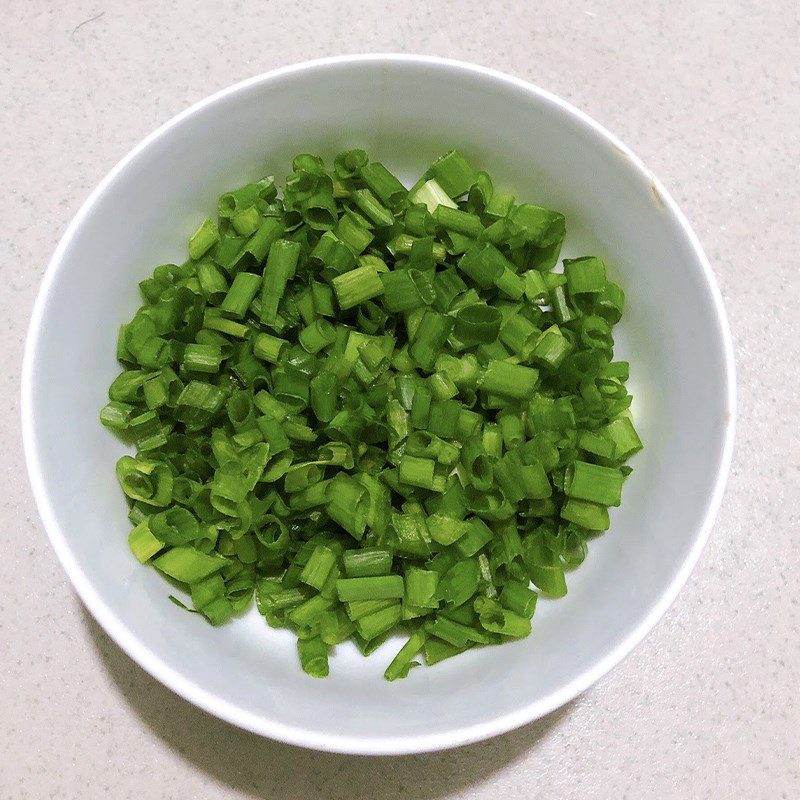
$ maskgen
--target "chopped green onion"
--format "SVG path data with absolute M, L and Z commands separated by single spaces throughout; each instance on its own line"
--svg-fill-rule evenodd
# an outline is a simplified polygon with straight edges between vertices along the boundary
M 327 677 L 332 648 L 349 639 L 367 656 L 405 625 L 408 639 L 385 670 L 386 680 L 406 678 L 420 653 L 429 666 L 467 650 L 529 635 L 539 592 L 557 598 L 567 593 L 566 572 L 583 563 L 593 534 L 607 529 L 631 467 L 624 463 L 643 446 L 630 418 L 629 363 L 615 358 L 612 328 L 621 318 L 626 296 L 597 256 L 565 259 L 563 272 L 555 270 L 566 235 L 566 220 L 558 211 L 517 201 L 454 149 L 435 161 L 409 191 L 387 167 L 358 149 L 337 154 L 331 167 L 313 153 L 296 155 L 281 192 L 271 177 L 247 184 L 218 197 L 218 221 L 206 220 L 190 238 L 186 263 L 160 265 L 138 286 L 143 306 L 119 329 L 115 350 L 124 370 L 112 383 L 99 421 L 137 451 L 118 460 L 116 474 L 129 506 L 129 548 L 139 563 L 152 565 L 185 592 L 192 604 L 169 598 L 217 627 L 242 613 L 252 598 L 269 625 L 295 632 L 300 666 L 311 677 Z

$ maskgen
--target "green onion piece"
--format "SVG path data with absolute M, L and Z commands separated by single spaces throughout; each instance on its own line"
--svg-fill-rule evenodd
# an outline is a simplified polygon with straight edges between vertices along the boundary
M 122 456 L 116 464 L 116 474 L 123 490 L 127 496 L 133 500 L 139 500 L 153 506 L 165 507 L 169 504 L 172 494 L 173 476 L 167 465 L 157 462 L 140 460 L 129 456 Z
M 314 354 L 334 343 L 336 339 L 336 330 L 334 325 L 323 318 L 315 320 L 304 328 L 298 334 L 298 340 L 302 347 L 309 353 Z
M 221 302 L 228 290 L 228 282 L 220 269 L 214 264 L 210 262 L 200 262 L 197 267 L 197 276 L 201 290 L 211 304 L 216 305 Z
M 456 563 L 441 577 L 439 585 L 442 597 L 449 607 L 453 608 L 461 605 L 471 598 L 478 591 L 480 580 L 480 574 L 478 564 L 475 559 L 465 559 Z
M 464 558 L 469 558 L 475 555 L 494 538 L 493 532 L 481 518 L 473 517 L 466 522 L 466 532 L 456 541 L 455 546 L 459 553 Z
M 481 626 L 487 631 L 514 638 L 525 638 L 531 633 L 531 623 L 530 618 L 501 607 L 499 604 L 489 598 L 482 597 L 476 599 L 475 606 L 478 613 Z
M 536 592 L 532 590 L 525 584 L 515 581 L 505 584 L 500 594 L 499 599 L 501 604 L 506 608 L 519 615 L 530 619 L 532 618 L 536 607 L 538 596 Z
M 573 345 L 562 333 L 557 325 L 553 325 L 538 336 L 530 353 L 530 358 L 543 366 L 556 370 L 563 362 L 566 357 L 573 349 Z
M 458 387 L 446 373 L 437 372 L 428 377 L 428 384 L 432 397 L 437 400 L 446 400 L 455 397 L 458 393 Z
M 426 625 L 427 633 L 460 648 L 465 648 L 471 644 L 488 644 L 490 640 L 486 633 L 455 621 L 441 614 L 435 617 L 431 622 Z
M 443 205 L 439 205 L 432 213 L 433 218 L 436 224 L 448 231 L 458 233 L 472 239 L 478 238 L 483 233 L 483 225 L 480 220 L 480 218 L 476 215 Z
M 451 198 L 456 198 L 466 194 L 476 181 L 478 176 L 461 153 L 456 150 L 452 150 L 433 163 L 428 172 Z
M 231 217 L 231 223 L 236 232 L 242 236 L 251 236 L 258 228 L 261 219 L 257 209 L 253 206 L 237 212 Z
M 605 436 L 615 445 L 615 459 L 621 461 L 625 460 L 635 453 L 642 449 L 643 445 L 629 418 L 621 417 L 614 420 L 607 425 L 597 429 L 596 433 Z
M 569 497 L 561 510 L 561 518 L 592 531 L 605 531 L 611 526 L 607 507 L 588 501 Z
M 523 544 L 523 557 L 530 580 L 543 592 L 553 597 L 561 597 L 568 593 L 564 573 L 564 569 L 559 555 L 547 546 L 543 538 L 535 532 L 527 537 Z
M 401 599 L 404 594 L 403 578 L 398 575 L 382 575 L 382 576 L 339 578 L 336 583 L 336 591 L 341 602 L 349 602 L 365 600 Z
M 190 590 L 193 604 L 196 610 L 201 610 L 217 599 L 224 596 L 225 592 L 225 582 L 218 572 L 191 585 Z
M 430 667 L 443 660 L 463 653 L 466 648 L 462 647 L 458 647 L 433 637 L 429 637 L 424 644 L 424 652 L 426 664 Z
M 564 491 L 569 497 L 576 498 L 607 506 L 619 506 L 621 502 L 621 493 L 624 476 L 619 469 L 597 465 L 581 461 L 575 461 L 567 468 L 564 484 Z
M 333 291 L 329 285 L 313 281 L 310 286 L 314 309 L 317 315 L 327 317 L 335 317 L 335 310 L 333 302 Z
M 232 336 L 239 339 L 244 339 L 249 335 L 250 330 L 247 326 L 222 316 L 218 310 L 213 309 L 217 313 L 212 313 L 212 309 L 208 308 L 203 316 L 203 327 L 210 331 L 218 331 L 223 334 Z
M 467 250 L 458 262 L 458 267 L 461 272 L 468 276 L 479 289 L 488 289 L 494 286 L 495 280 L 500 273 L 507 269 L 513 272 L 513 266 L 501 252 L 490 243 L 477 244 Z
M 334 167 L 336 175 L 341 179 L 345 179 L 353 177 L 358 174 L 361 168 L 368 163 L 368 157 L 365 151 L 358 149 L 354 149 L 339 153 L 334 160 Z
M 298 243 L 283 239 L 279 239 L 271 245 L 264 272 L 262 287 L 260 318 L 264 324 L 272 325 L 276 322 L 278 307 L 286 288 L 287 282 L 294 276 L 300 252 L 300 247 Z
M 581 294 L 600 294 L 606 286 L 606 272 L 604 262 L 598 258 L 591 256 L 575 259 L 564 259 L 564 272 L 570 294 L 574 296 Z
M 373 240 L 374 236 L 368 229 L 359 222 L 355 215 L 351 212 L 343 215 L 339 220 L 335 230 L 336 237 L 348 246 L 354 254 L 359 255 L 366 249 Z
M 566 291 L 564 285 L 558 285 L 551 291 L 551 301 L 556 319 L 561 324 L 565 324 L 570 322 L 577 318 L 577 314 L 571 305 Z
M 329 673 L 328 652 L 328 647 L 322 640 L 321 636 L 316 636 L 306 639 L 298 638 L 298 653 L 301 666 L 304 672 L 312 677 L 319 678 L 327 677 Z
M 378 226 L 388 226 L 392 225 L 394 221 L 394 217 L 391 211 L 383 205 L 369 189 L 361 189 L 352 192 L 351 196 L 353 201 L 356 205 L 364 214 L 367 217 Z
M 487 392 L 518 400 L 526 399 L 532 395 L 538 383 L 538 371 L 533 368 L 504 361 L 491 361 L 478 380 L 478 387 Z
M 422 650 L 426 640 L 426 635 L 424 630 L 420 628 L 413 633 L 411 635 L 384 672 L 385 679 L 389 681 L 405 678 L 412 667 L 420 665 L 412 659 Z
M 387 206 L 393 209 L 397 209 L 407 195 L 407 191 L 400 181 L 387 170 L 383 164 L 375 162 L 363 166 L 360 171 L 360 175 L 371 191 Z
M 242 269 L 252 266 L 260 266 L 264 261 L 274 243 L 280 239 L 285 229 L 282 221 L 274 217 L 268 217 L 262 221 L 257 231 L 247 241 L 237 258 L 236 267 Z
M 502 194 L 494 192 L 487 203 L 485 211 L 487 215 L 494 217 L 503 218 L 507 217 L 515 204 L 515 200 L 513 196 L 508 194 Z
M 409 353 L 419 368 L 429 371 L 433 368 L 436 358 L 442 350 L 448 337 L 454 326 L 454 320 L 431 310 L 426 310 L 413 337 Z
M 351 621 L 356 622 L 361 618 L 396 605 L 396 599 L 386 599 L 382 600 L 367 600 L 353 601 L 347 604 L 347 614 Z
M 436 462 L 430 459 L 417 457 L 409 455 L 403 455 L 400 461 L 399 468 L 399 478 L 402 483 L 426 489 L 434 489 L 434 486 L 438 485 L 435 472 Z
M 329 516 L 356 539 L 360 540 L 363 536 L 367 523 L 369 497 L 365 488 L 352 478 L 343 473 L 338 473 L 331 483 L 327 493 L 328 500 L 326 509 Z
M 524 293 L 526 298 L 530 303 L 539 305 L 547 302 L 548 298 L 548 287 L 540 271 L 533 269 L 524 273 Z
M 403 219 L 406 232 L 415 237 L 427 237 L 432 236 L 435 232 L 435 226 L 430 212 L 424 204 L 418 203 L 407 208 Z
M 383 295 L 382 302 L 387 311 L 398 313 L 410 311 L 431 304 L 435 298 L 435 293 L 432 279 L 427 273 L 414 269 L 402 269 L 380 274 L 380 279 L 383 286 Z
M 309 400 L 309 382 L 308 377 L 298 370 L 288 366 L 275 373 L 273 381 L 274 398 L 294 412 L 299 412 L 305 409 Z
M 366 301 L 379 296 L 383 294 L 384 286 L 379 275 L 372 266 L 363 266 L 349 271 L 332 279 L 332 286 L 340 308 L 346 310 Z
M 294 608 L 289 612 L 287 616 L 295 625 L 313 627 L 319 620 L 332 606 L 332 601 L 320 595 L 315 595 Z
M 368 547 L 358 550 L 347 550 L 343 555 L 343 561 L 346 577 L 351 578 L 370 577 L 388 575 L 392 566 L 392 555 L 388 550 L 372 547 Z
M 189 239 L 188 246 L 189 256 L 194 260 L 200 259 L 220 238 L 218 229 L 215 223 L 210 219 L 206 219 Z
M 486 207 L 494 192 L 493 183 L 490 176 L 485 172 L 482 171 L 477 173 L 469 190 L 468 202 L 470 207 L 479 212 L 485 211 Z
M 185 346 L 182 364 L 187 371 L 192 371 L 212 374 L 219 372 L 223 358 L 222 348 L 215 345 L 193 344 L 190 343 Z
M 273 364 L 279 363 L 283 347 L 289 345 L 286 340 L 264 333 L 259 333 L 253 339 L 253 355 L 258 358 Z
M 394 535 L 393 546 L 394 551 L 401 556 L 425 558 L 431 554 L 431 538 L 427 528 L 425 516 L 419 513 L 406 513 L 402 514 L 392 513 L 391 518 Z
M 328 372 L 321 372 L 310 381 L 310 405 L 315 415 L 320 422 L 329 422 L 334 418 L 337 400 L 336 395 L 337 380 L 335 374 Z
M 328 547 L 324 545 L 318 545 L 311 554 L 300 575 L 300 581 L 320 591 L 325 584 L 331 572 L 335 567 L 337 559 L 336 554 Z
M 545 247 L 563 239 L 565 228 L 565 220 L 563 215 L 555 211 L 526 203 L 516 207 L 510 215 L 511 221 L 524 240 L 540 247 Z
M 148 525 L 147 520 L 143 520 L 131 530 L 128 540 L 129 546 L 133 554 L 140 563 L 145 563 L 162 550 L 165 543 L 159 540 L 151 531 Z
M 440 206 L 448 207 L 454 209 L 458 208 L 456 204 L 438 182 L 432 178 L 411 192 L 408 197 L 410 204 L 423 204 L 431 214 Z
M 421 608 L 437 608 L 439 603 L 437 595 L 438 579 L 438 572 L 426 570 L 415 567 L 409 567 L 405 573 L 405 601 L 410 605 Z
M 389 631 L 399 623 L 402 617 L 402 612 L 400 603 L 396 603 L 387 608 L 362 617 L 356 622 L 356 626 L 359 633 L 365 640 L 372 640 L 381 635 Z
M 242 319 L 246 313 L 256 295 L 261 284 L 261 277 L 252 273 L 242 272 L 236 275 L 233 282 L 220 307 L 222 311 L 237 319 Z
M 355 264 L 355 255 L 349 246 L 342 241 L 332 231 L 326 231 L 319 240 L 310 255 L 311 259 L 320 263 L 331 270 L 336 274 L 340 274 L 352 269 Z
M 496 308 L 483 304 L 473 304 L 460 309 L 455 313 L 455 321 L 454 332 L 458 339 L 467 346 L 495 341 L 499 333 L 501 321 L 500 313 Z
M 455 519 L 442 514 L 434 514 L 428 518 L 427 523 L 431 538 L 438 543 L 444 546 L 448 546 L 454 543 L 467 533 L 469 527 L 468 523 L 461 520 Z
M 505 267 L 495 275 L 493 280 L 502 295 L 517 301 L 523 296 L 525 288 L 525 279 L 521 276 L 516 274 L 512 269 Z
M 189 546 L 181 546 L 172 548 L 156 558 L 152 562 L 158 569 L 176 580 L 190 584 L 198 582 L 224 567 L 228 563 L 226 559 L 216 555 L 205 554 Z

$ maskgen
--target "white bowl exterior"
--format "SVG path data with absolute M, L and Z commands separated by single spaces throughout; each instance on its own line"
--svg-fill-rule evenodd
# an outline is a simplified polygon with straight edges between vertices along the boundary
M 732 444 L 734 401 L 733 359 L 722 302 L 699 244 L 671 198 L 629 151 L 588 117 L 530 84 L 478 67 L 428 57 L 361 56 L 311 62 L 255 78 L 210 97 L 165 125 L 126 157 L 93 193 L 68 229 L 47 271 L 32 319 L 23 373 L 23 429 L 32 485 L 49 536 L 82 599 L 107 632 L 146 670 L 191 702 L 246 729 L 299 745 L 353 753 L 402 753 L 445 748 L 495 735 L 543 715 L 575 696 L 622 658 L 656 622 L 688 576 L 708 533 L 721 498 Z M 167 601 L 168 587 L 153 570 L 141 568 L 128 553 L 126 506 L 113 472 L 123 447 L 97 423 L 108 385 L 119 370 L 113 353 L 117 330 L 139 305 L 135 284 L 157 264 L 184 260 L 186 234 L 214 210 L 216 195 L 236 184 L 266 174 L 285 175 L 295 152 L 333 153 L 358 145 L 406 178 L 413 178 L 436 156 L 455 146 L 518 198 L 563 210 L 569 223 L 565 255 L 601 254 L 628 296 L 616 355 L 630 359 L 634 417 L 646 448 L 636 456 L 620 509 L 612 510 L 612 530 L 593 542 L 585 565 L 568 577 L 569 593 L 563 600 L 541 602 L 528 640 L 473 651 L 389 685 L 381 676 L 397 642 L 364 659 L 349 645 L 338 648 L 327 681 L 315 681 L 299 671 L 292 634 L 267 628 L 255 613 L 215 631 Z

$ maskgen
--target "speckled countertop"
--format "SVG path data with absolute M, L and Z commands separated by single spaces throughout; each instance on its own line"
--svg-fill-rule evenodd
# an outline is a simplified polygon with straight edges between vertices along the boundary
M 2 479 L 0 589 L 0 798 L 155 798 L 385 799 L 392 798 L 660 798 L 797 798 L 800 794 L 800 433 L 800 312 L 800 180 L 800 6 L 790 0 L 558 1 L 352 3 L 193 0 L 75 1 L 13 0 L 4 6 L 0 69 L 0 325 L 4 375 L 0 382 L 0 472 Z M 70 218 L 93 186 L 135 142 L 184 107 L 221 87 L 273 67 L 318 56 L 360 51 L 422 52 L 476 61 L 531 80 L 581 107 L 623 138 L 665 182 L 695 225 L 722 287 L 735 339 L 740 412 L 733 468 L 719 520 L 695 572 L 667 616 L 631 656 L 583 696 L 537 723 L 484 744 L 420 757 L 373 759 L 316 754 L 260 739 L 205 715 L 155 682 L 113 644 L 83 609 L 48 544 L 28 489 L 19 431 L 19 368 L 29 314 L 45 264 Z

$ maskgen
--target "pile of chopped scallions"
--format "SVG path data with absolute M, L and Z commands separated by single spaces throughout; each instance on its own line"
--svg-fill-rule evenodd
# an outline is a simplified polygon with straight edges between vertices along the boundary
M 565 216 L 496 191 L 488 174 L 476 171 L 457 150 L 437 159 L 410 190 L 361 149 L 338 154 L 331 171 L 316 155 L 297 155 L 280 195 L 271 177 L 221 195 L 217 222 L 207 219 L 188 240 L 189 261 L 159 266 L 139 287 L 145 303 L 120 332 L 116 355 L 126 369 L 113 381 L 100 421 L 137 448 L 117 462 L 117 477 L 130 503 L 130 547 L 139 562 L 149 563 L 187 592 L 194 611 L 219 626 L 255 601 L 269 625 L 296 631 L 301 668 L 314 677 L 327 676 L 330 648 L 350 638 L 366 656 L 399 630 L 409 637 L 384 673 L 389 680 L 405 677 L 420 653 L 429 665 L 479 645 L 502 643 L 528 636 L 539 591 L 554 598 L 566 594 L 565 572 L 583 562 L 589 537 L 609 527 L 609 506 L 619 506 L 627 459 L 642 447 L 628 414 L 628 363 L 613 360 L 612 327 L 623 313 L 624 291 L 608 279 L 603 261 L 591 256 L 563 261 L 563 272 L 554 272 L 565 235 Z

